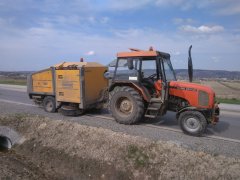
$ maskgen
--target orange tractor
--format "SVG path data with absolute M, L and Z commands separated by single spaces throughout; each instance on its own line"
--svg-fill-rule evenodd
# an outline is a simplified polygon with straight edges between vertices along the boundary
M 110 104 L 110 109 L 113 116 L 117 122 L 124 124 L 133 124 L 139 122 L 143 117 L 150 118 L 155 118 L 159 116 L 163 116 L 168 110 L 176 112 L 176 118 L 178 119 L 181 129 L 186 133 L 192 135 L 201 135 L 205 130 L 208 124 L 215 124 L 218 122 L 219 110 L 217 103 L 215 101 L 215 92 L 209 87 L 193 83 L 176 81 L 176 77 L 171 63 L 169 54 L 162 52 L 156 51 L 151 48 L 148 51 L 144 51 L 136 49 L 130 49 L 132 52 L 124 52 L 118 53 L 116 62 L 109 65 L 114 67 L 112 81 L 109 88 Z M 191 82 L 192 80 L 193 69 L 192 68 L 191 47 L 190 45 L 188 62 L 189 70 L 189 78 Z
M 62 63 L 41 71 L 32 74 L 28 79 L 28 91 L 29 97 L 37 103 L 42 104 L 46 112 L 54 112 L 58 109 L 66 115 L 77 115 L 82 114 L 84 110 L 98 107 L 101 108 L 104 103 L 108 102 L 110 111 L 117 122 L 123 124 L 134 124 L 140 121 L 144 118 L 154 118 L 162 116 L 169 110 L 175 112 L 181 128 L 185 133 L 196 136 L 200 135 L 205 131 L 208 124 L 217 124 L 219 115 L 219 109 L 215 99 L 215 93 L 211 88 L 202 85 L 191 83 L 193 71 L 192 67 L 191 48 L 190 46 L 188 63 L 190 83 L 177 81 L 170 59 L 170 55 L 164 52 L 156 51 L 151 48 L 147 51 L 133 49 L 129 52 L 121 52 L 117 54 L 117 59 L 109 64 L 109 69 L 113 68 L 113 71 L 108 71 L 108 67 L 95 63 L 82 62 L 72 63 Z

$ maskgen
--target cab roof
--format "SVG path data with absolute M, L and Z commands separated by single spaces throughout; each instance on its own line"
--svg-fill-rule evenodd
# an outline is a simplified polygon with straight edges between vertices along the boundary
M 165 58 L 169 58 L 170 56 L 171 55 L 167 53 L 154 50 L 152 49 L 154 48 L 150 47 L 149 50 L 141 50 L 132 48 L 128 48 L 130 49 L 130 52 L 121 52 L 117 53 L 117 57 L 120 58 L 135 57 L 153 57 L 160 56 Z

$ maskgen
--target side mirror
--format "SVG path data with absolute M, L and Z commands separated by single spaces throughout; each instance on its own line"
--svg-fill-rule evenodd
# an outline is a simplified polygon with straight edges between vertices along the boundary
M 129 70 L 133 70 L 134 69 L 133 60 L 134 59 L 128 58 L 127 61 L 128 68 Z
M 107 79 L 112 79 L 113 75 L 114 74 L 108 71 L 107 70 L 104 74 L 104 77 Z

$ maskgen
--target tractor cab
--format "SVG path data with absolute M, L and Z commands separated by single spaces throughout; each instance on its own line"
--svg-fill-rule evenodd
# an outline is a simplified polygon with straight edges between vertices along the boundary
M 166 53 L 155 51 L 150 47 L 149 51 L 144 51 L 136 49 L 131 49 L 130 48 L 131 52 L 122 52 L 117 54 L 117 59 L 114 66 L 115 68 L 113 74 L 112 85 L 124 83 L 129 83 L 134 85 L 132 86 L 137 86 L 141 91 L 145 92 L 145 99 L 148 103 L 151 98 L 162 98 L 162 100 L 167 100 L 161 95 L 165 93 L 167 86 L 168 82 L 177 80 L 170 60 L 170 55 Z
M 117 54 L 117 59 L 115 63 L 112 81 L 110 87 L 110 91 L 116 87 L 126 86 L 134 88 L 143 98 L 145 101 L 145 117 L 154 118 L 159 115 L 163 115 L 166 113 L 168 96 L 168 82 L 172 81 L 176 81 L 176 77 L 170 60 L 170 55 L 166 53 L 155 51 L 150 47 L 149 51 L 144 51 L 136 49 L 130 49 L 130 52 L 121 52 Z

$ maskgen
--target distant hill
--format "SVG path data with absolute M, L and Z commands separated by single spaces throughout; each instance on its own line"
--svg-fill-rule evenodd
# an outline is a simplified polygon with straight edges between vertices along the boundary
M 194 69 L 193 75 L 194 79 L 217 79 L 236 80 L 240 80 L 240 71 L 235 71 L 217 70 L 206 70 Z M 17 78 L 26 78 L 27 76 L 28 75 L 32 73 L 34 71 L 0 71 L 0 76 L 10 77 Z M 188 70 L 186 69 L 177 69 L 175 70 L 177 78 L 178 79 L 188 79 Z
M 194 79 L 219 79 L 236 80 L 240 80 L 240 71 L 235 71 L 217 70 L 204 70 L 194 69 L 193 74 Z M 177 78 L 180 79 L 188 79 L 188 70 L 186 69 L 178 69 L 176 70 L 175 70 Z
M 19 79 L 23 79 L 28 78 L 26 77 L 34 71 L 0 71 L 0 76 L 9 77 Z

